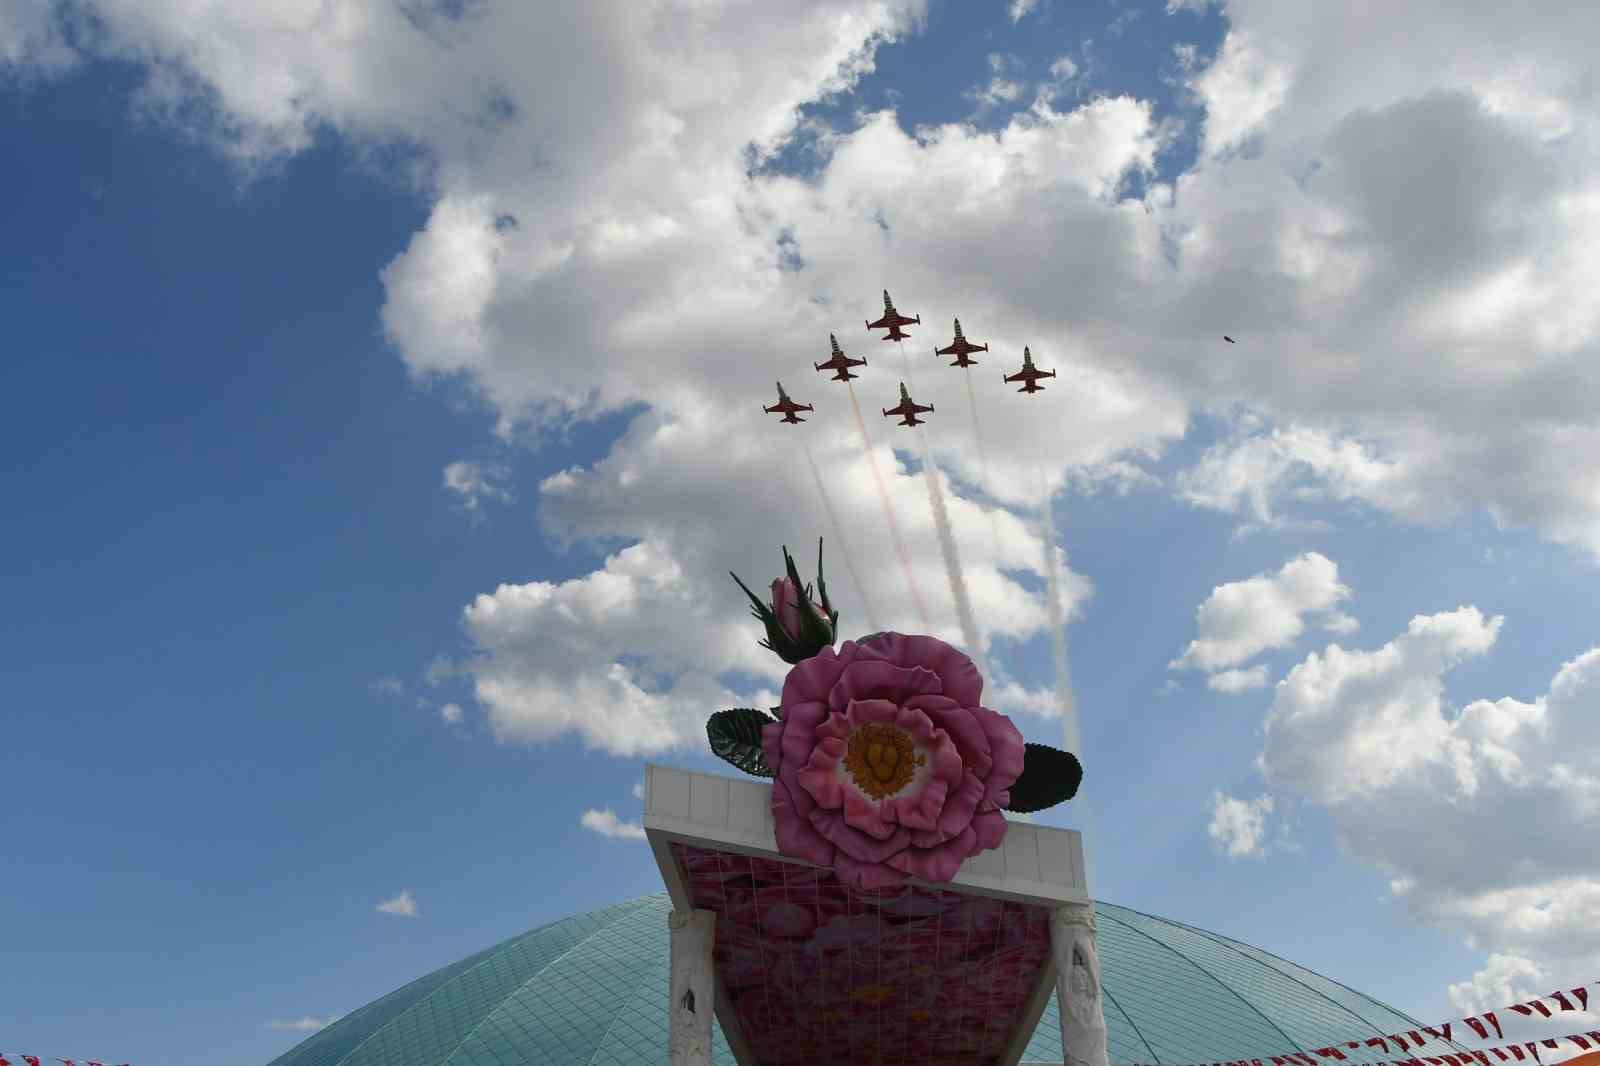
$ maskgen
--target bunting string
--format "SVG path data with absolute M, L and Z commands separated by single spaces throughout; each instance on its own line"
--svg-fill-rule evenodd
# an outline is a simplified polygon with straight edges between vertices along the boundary
M 27 1066 L 41 1066 L 41 1057 L 13 1052 L 9 1054 L 14 1056 Z M 0 1052 L 0 1066 L 20 1066 L 7 1057 L 7 1053 Z M 66 1066 L 78 1066 L 78 1061 L 62 1058 L 52 1058 L 47 1061 L 62 1063 Z M 83 1066 L 104 1066 L 106 1064 L 90 1060 L 84 1060 Z M 124 1063 L 116 1066 L 130 1066 L 130 1064 Z
M 1581 1051 L 1600 1050 L 1600 1031 L 1588 1031 L 1563 1037 L 1508 1044 L 1479 1051 L 1443 1053 L 1437 1056 L 1418 1056 L 1415 1050 L 1432 1041 L 1453 1044 L 1453 1027 L 1467 1027 L 1484 1041 L 1493 1038 L 1506 1039 L 1498 1015 L 1505 1014 L 1549 1018 L 1560 1012 L 1587 1011 L 1589 995 L 1585 985 L 1473 1016 L 1383 1036 L 1338 1042 L 1327 1047 L 1256 1058 L 1233 1060 L 1192 1066 L 1301 1066 L 1325 1066 L 1329 1063 L 1349 1060 L 1343 1050 L 1377 1049 L 1388 1055 L 1395 1051 L 1408 1053 L 1410 1057 L 1363 1063 L 1363 1066 L 1495 1066 L 1501 1062 L 1541 1062 L 1539 1047 L 1561 1051 L 1561 1041 L 1569 1041 Z M 1557 1010 L 1546 1005 L 1545 1000 L 1554 1000 Z M 1150 1066 L 1136 1061 L 1132 1066 Z

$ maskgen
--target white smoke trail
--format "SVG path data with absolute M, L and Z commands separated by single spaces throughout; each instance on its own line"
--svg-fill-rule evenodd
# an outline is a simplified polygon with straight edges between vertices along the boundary
M 924 629 L 929 628 L 928 614 L 915 580 L 884 481 L 871 444 L 852 383 L 847 382 L 854 415 L 862 440 L 863 447 L 869 461 L 893 544 L 902 566 L 908 589 Z
M 1038 468 L 1035 475 L 1040 481 L 1042 504 L 1040 508 L 1043 539 L 1048 615 L 1050 621 L 1058 707 L 1062 718 L 1063 748 L 1083 761 L 1084 757 L 1079 718 L 1070 679 L 1061 596 L 1061 582 L 1056 560 L 1057 542 L 1052 510 L 1052 493 Z M 1074 801 L 1083 811 L 1085 882 L 1092 885 L 1091 875 L 1096 836 L 1093 810 L 1081 787 Z M 1089 780 L 1086 766 L 1085 781 Z
M 804 450 L 817 490 L 835 537 L 835 541 L 842 556 L 861 603 L 868 626 L 868 632 L 877 632 L 881 629 L 844 537 L 830 498 L 807 442 Z
M 925 433 L 921 427 L 916 427 L 923 469 L 936 531 L 963 639 L 981 675 L 987 677 L 989 673 L 983 645 L 960 564 L 959 554 L 950 523 L 937 469 Z M 915 389 L 910 363 L 901 342 L 897 342 L 906 365 L 907 379 Z
M 986 456 L 971 379 L 971 370 L 968 366 L 964 371 L 964 377 L 974 429 L 974 434 L 980 462 L 981 488 L 986 498 L 990 501 L 994 499 L 989 484 Z M 991 533 L 992 549 L 997 560 L 1001 558 L 998 541 L 998 532 L 994 509 L 992 503 L 984 507 Z

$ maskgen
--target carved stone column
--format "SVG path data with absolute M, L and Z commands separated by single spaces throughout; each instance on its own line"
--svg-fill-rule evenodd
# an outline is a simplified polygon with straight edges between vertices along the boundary
M 669 916 L 670 944 L 669 1017 L 669 1066 L 712 1066 L 712 1023 L 714 1015 L 714 984 L 713 955 L 716 915 L 711 911 L 699 909 L 686 913 L 674 910 Z
M 1064 904 L 1055 910 L 1051 925 L 1052 953 L 1057 971 L 1057 992 L 1065 1066 L 1108 1066 L 1107 1030 L 1103 1012 L 1099 965 L 1095 947 L 1095 924 L 1092 904 Z

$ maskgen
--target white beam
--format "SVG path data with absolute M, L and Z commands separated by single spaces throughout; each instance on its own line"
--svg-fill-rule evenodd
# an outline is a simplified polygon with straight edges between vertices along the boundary
M 1108 1066 L 1107 1031 L 1103 1010 L 1098 960 L 1095 947 L 1095 926 L 1093 904 L 1067 903 L 1054 910 L 1050 929 L 1053 959 L 1057 976 L 1057 995 L 1065 1066 Z
M 670 945 L 669 1014 L 669 1066 L 712 1066 L 712 1021 L 715 1012 L 713 958 L 716 912 L 700 909 L 686 912 L 674 909 L 669 915 Z

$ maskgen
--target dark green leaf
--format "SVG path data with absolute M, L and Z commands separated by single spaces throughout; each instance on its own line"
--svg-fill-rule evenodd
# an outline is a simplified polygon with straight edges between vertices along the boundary
M 775 773 L 766 765 L 761 744 L 762 727 L 774 720 L 764 712 L 751 708 L 735 708 L 714 713 L 707 722 L 707 733 L 713 753 L 746 773 L 761 777 L 773 777 Z
M 1010 801 L 1005 809 L 1019 813 L 1030 813 L 1049 808 L 1074 797 L 1082 781 L 1083 768 L 1075 755 L 1042 744 L 1026 743 L 1025 748 L 1025 761 L 1023 773 L 1009 790 Z

